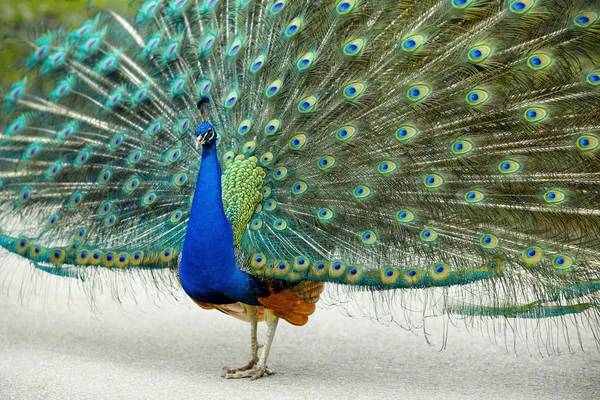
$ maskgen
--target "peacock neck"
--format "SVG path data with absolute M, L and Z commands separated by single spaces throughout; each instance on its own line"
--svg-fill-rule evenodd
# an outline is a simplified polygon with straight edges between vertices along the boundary
M 215 142 L 203 146 L 201 162 L 192 205 L 179 268 L 181 284 L 189 296 L 198 301 L 216 304 L 223 304 L 241 301 L 247 304 L 257 304 L 256 298 L 264 294 L 264 289 L 260 283 L 237 267 L 234 250 L 234 239 L 231 225 L 225 214 L 222 197 L 221 168 L 218 158 Z

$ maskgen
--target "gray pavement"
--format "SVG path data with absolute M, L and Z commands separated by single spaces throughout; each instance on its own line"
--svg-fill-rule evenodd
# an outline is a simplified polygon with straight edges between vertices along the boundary
M 247 361 L 249 325 L 215 311 L 204 311 L 187 302 L 183 304 L 163 304 L 158 308 L 141 300 L 137 306 L 131 299 L 119 305 L 107 296 L 100 296 L 94 301 L 100 312 L 92 312 L 82 291 L 72 287 L 71 302 L 60 278 L 49 276 L 45 295 L 38 298 L 27 295 L 26 305 L 20 304 L 15 291 L 21 288 L 21 273 L 30 274 L 30 267 L 24 264 L 12 277 L 10 296 L 0 293 L 0 399 L 327 399 L 331 398 L 428 399 L 600 399 L 600 357 L 590 333 L 581 337 L 588 352 L 546 357 L 524 353 L 518 356 L 496 347 L 479 335 L 450 328 L 447 350 L 439 352 L 439 345 L 429 347 L 423 338 L 393 326 L 384 326 L 362 318 L 356 319 L 343 316 L 337 309 L 318 309 L 307 325 L 299 328 L 282 322 L 279 326 L 269 364 L 278 374 L 256 381 L 226 381 L 220 377 L 224 365 L 242 365 Z M 429 326 L 433 331 L 442 329 L 442 320 L 435 320 Z M 9 284 L 5 274 L 0 283 L 5 292 Z

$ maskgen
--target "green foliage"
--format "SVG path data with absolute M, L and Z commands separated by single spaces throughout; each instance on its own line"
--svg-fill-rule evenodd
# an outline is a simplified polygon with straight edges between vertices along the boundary
M 16 2 L 5 2 L 0 5 L 0 33 L 8 38 L 0 41 L 0 71 L 5 72 L 0 75 L 0 86 L 7 86 L 13 81 L 20 78 L 22 73 L 13 67 L 13 61 L 20 59 L 22 46 L 17 39 L 27 38 L 30 33 L 38 33 L 56 29 L 62 26 L 76 27 L 95 14 L 96 8 L 88 9 L 89 0 L 23 0 Z M 97 0 L 92 3 L 99 8 L 107 8 L 126 16 L 133 14 L 133 8 L 128 6 L 128 2 L 116 0 Z

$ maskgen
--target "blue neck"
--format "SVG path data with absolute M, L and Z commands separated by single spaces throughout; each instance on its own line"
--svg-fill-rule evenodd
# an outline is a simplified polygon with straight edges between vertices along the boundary
M 266 294 L 264 284 L 237 268 L 234 251 L 234 240 L 231 225 L 225 214 L 222 201 L 221 168 L 217 154 L 216 141 L 203 147 L 201 164 L 199 171 L 179 268 L 181 283 L 187 294 L 194 299 L 203 302 L 217 304 L 224 304 L 241 301 L 247 304 L 258 304 L 256 299 Z

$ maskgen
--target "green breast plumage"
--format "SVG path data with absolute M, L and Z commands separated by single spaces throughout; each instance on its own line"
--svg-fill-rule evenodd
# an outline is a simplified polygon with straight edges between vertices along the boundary
M 254 213 L 257 206 L 263 198 L 260 189 L 263 185 L 265 174 L 263 168 L 257 165 L 257 159 L 254 157 L 247 158 L 243 155 L 234 156 L 234 152 L 227 152 L 223 158 L 224 162 L 224 166 L 222 176 L 223 203 L 226 215 L 232 226 L 235 244 L 239 243 L 249 221 Z

